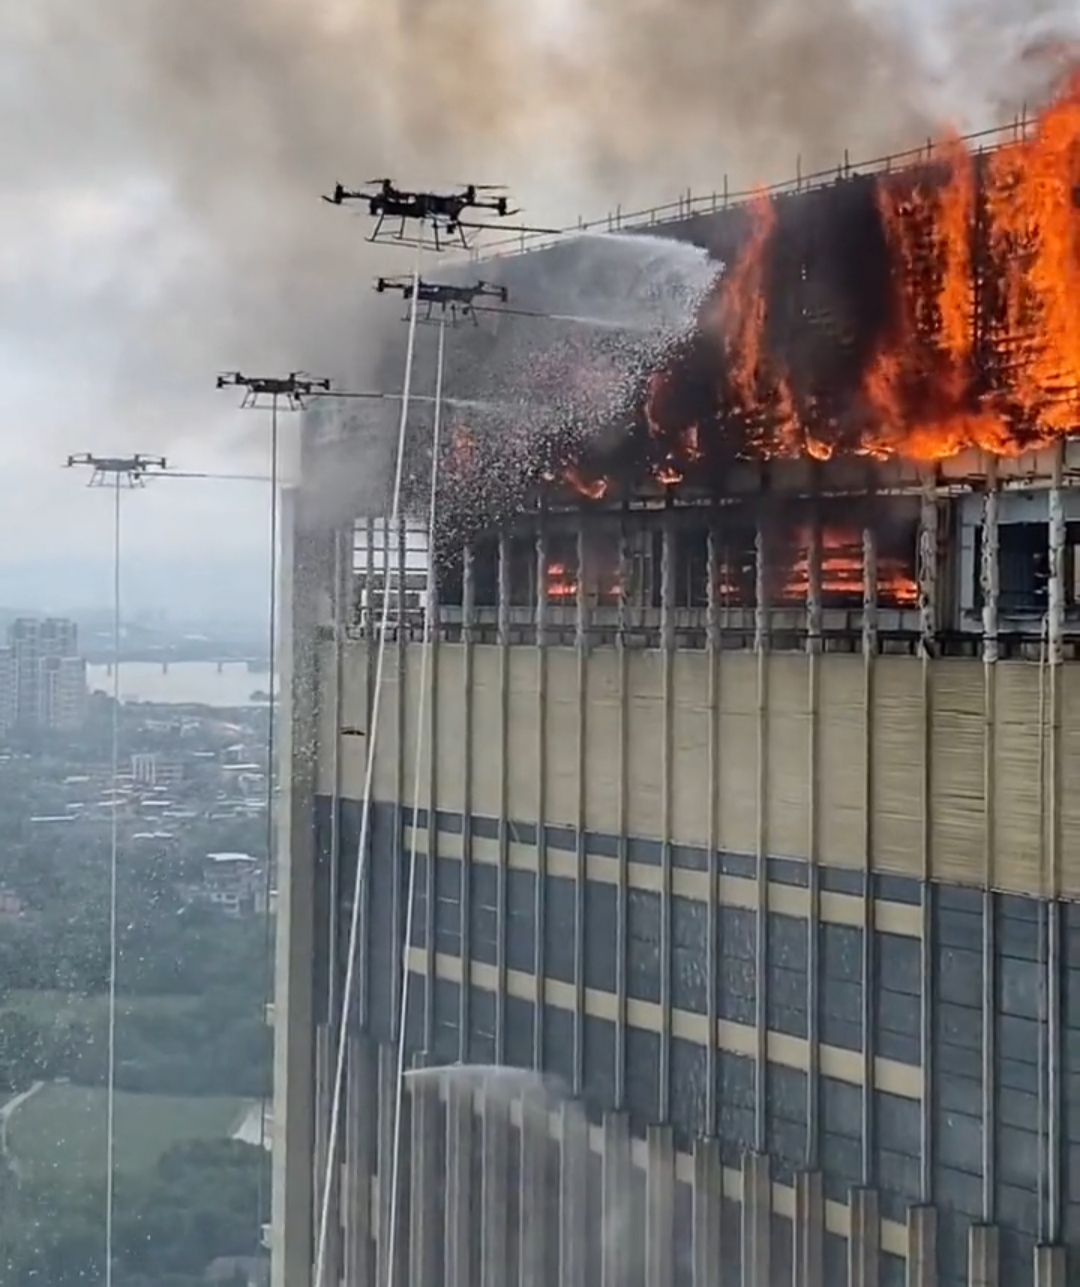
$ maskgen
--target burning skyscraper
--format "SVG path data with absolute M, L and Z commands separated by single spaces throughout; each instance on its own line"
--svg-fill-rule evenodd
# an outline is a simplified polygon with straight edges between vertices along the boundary
M 532 357 L 527 393 L 513 396 L 512 317 L 449 339 L 448 390 L 488 409 L 452 418 L 440 476 L 431 643 L 401 558 L 374 569 L 369 518 L 326 530 L 316 497 L 299 496 L 293 548 L 291 801 L 280 889 L 276 1181 L 280 1282 L 310 1282 L 323 1209 L 330 1211 L 325 1282 L 383 1286 L 395 1264 L 415 1287 L 668 1284 L 1062 1287 L 1080 1272 L 1080 809 L 1068 787 L 1080 765 L 1080 570 L 1080 80 L 1036 121 L 971 144 L 955 141 L 862 174 L 848 171 L 648 227 L 707 250 L 716 268 L 689 334 L 615 352 L 554 344 Z M 488 265 L 516 294 L 580 271 L 590 249 L 573 243 Z M 326 1194 L 338 1032 L 346 1033 L 344 1093 Z M 572 415 L 615 363 L 624 378 L 593 420 Z M 359 928 L 355 1006 L 342 1015 L 354 907 Z M 369 605 L 397 595 L 381 630 Z M 358 854 L 365 793 L 371 834 Z

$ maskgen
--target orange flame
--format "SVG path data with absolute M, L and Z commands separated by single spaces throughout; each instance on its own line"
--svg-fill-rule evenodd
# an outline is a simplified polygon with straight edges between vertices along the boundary
M 861 534 L 855 530 L 826 526 L 820 532 L 820 590 L 823 597 L 860 597 L 864 594 L 865 572 Z M 879 556 L 877 571 L 877 591 L 879 600 L 900 607 L 912 607 L 918 603 L 918 584 L 902 560 L 889 556 Z M 800 527 L 793 533 L 798 553 L 779 595 L 781 602 L 805 602 L 809 595 L 811 530 L 807 527 Z

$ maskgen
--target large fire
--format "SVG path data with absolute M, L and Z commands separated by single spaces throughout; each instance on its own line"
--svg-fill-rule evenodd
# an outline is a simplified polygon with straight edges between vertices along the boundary
M 701 313 L 698 336 L 644 385 L 639 436 L 619 452 L 585 453 L 571 466 L 549 472 L 549 478 L 594 500 L 610 493 L 613 475 L 642 472 L 666 488 L 696 476 L 704 482 L 734 456 L 827 458 L 842 453 L 933 461 L 976 447 L 998 455 L 1014 455 L 1080 429 L 1080 70 L 1074 71 L 1025 136 L 986 154 L 974 154 L 959 139 L 941 146 L 923 167 L 875 176 L 864 183 L 870 220 L 851 214 L 851 228 L 834 228 L 833 283 L 811 288 L 814 277 L 824 280 L 819 246 L 791 212 L 799 198 L 759 196 L 742 214 L 747 222 L 729 269 Z M 838 302 L 847 327 L 829 352 L 848 354 L 844 371 L 822 358 L 822 314 Z

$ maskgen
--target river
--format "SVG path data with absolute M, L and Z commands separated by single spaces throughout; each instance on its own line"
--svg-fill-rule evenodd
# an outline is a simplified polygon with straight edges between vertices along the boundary
M 215 707 L 235 707 L 259 704 L 252 701 L 253 693 L 267 691 L 268 674 L 250 671 L 245 663 L 197 662 L 169 663 L 166 670 L 160 663 L 142 662 L 124 662 L 120 668 L 120 688 L 122 701 L 147 702 L 162 704 L 200 704 Z M 107 665 L 87 665 L 88 690 L 113 693 L 113 679 Z

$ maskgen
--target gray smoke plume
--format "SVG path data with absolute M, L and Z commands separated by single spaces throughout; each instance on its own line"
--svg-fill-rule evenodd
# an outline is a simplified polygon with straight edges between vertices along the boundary
M 320 205 L 317 197 L 337 179 L 355 183 L 387 173 L 414 184 L 507 181 L 532 219 L 560 222 L 579 210 L 661 199 L 687 184 L 716 185 L 726 170 L 736 186 L 788 175 L 800 155 L 804 170 L 834 163 L 846 146 L 854 156 L 902 146 L 932 130 L 935 85 L 929 64 L 897 16 L 881 17 L 850 0 L 554 0 L 528 7 L 511 0 L 161 0 L 11 0 L 0 9 L 0 106 L 6 123 L 0 258 L 7 347 L 15 365 L 46 367 L 90 398 L 118 429 L 126 422 L 146 449 L 197 435 L 216 404 L 208 390 L 216 368 L 237 365 L 273 370 L 303 367 L 352 383 L 365 380 L 374 338 L 399 324 L 392 308 L 369 297 L 374 272 L 406 270 L 399 253 L 365 247 L 366 218 Z M 983 6 L 968 5 L 964 24 L 942 29 L 951 67 L 962 65 L 958 45 L 977 47 Z

